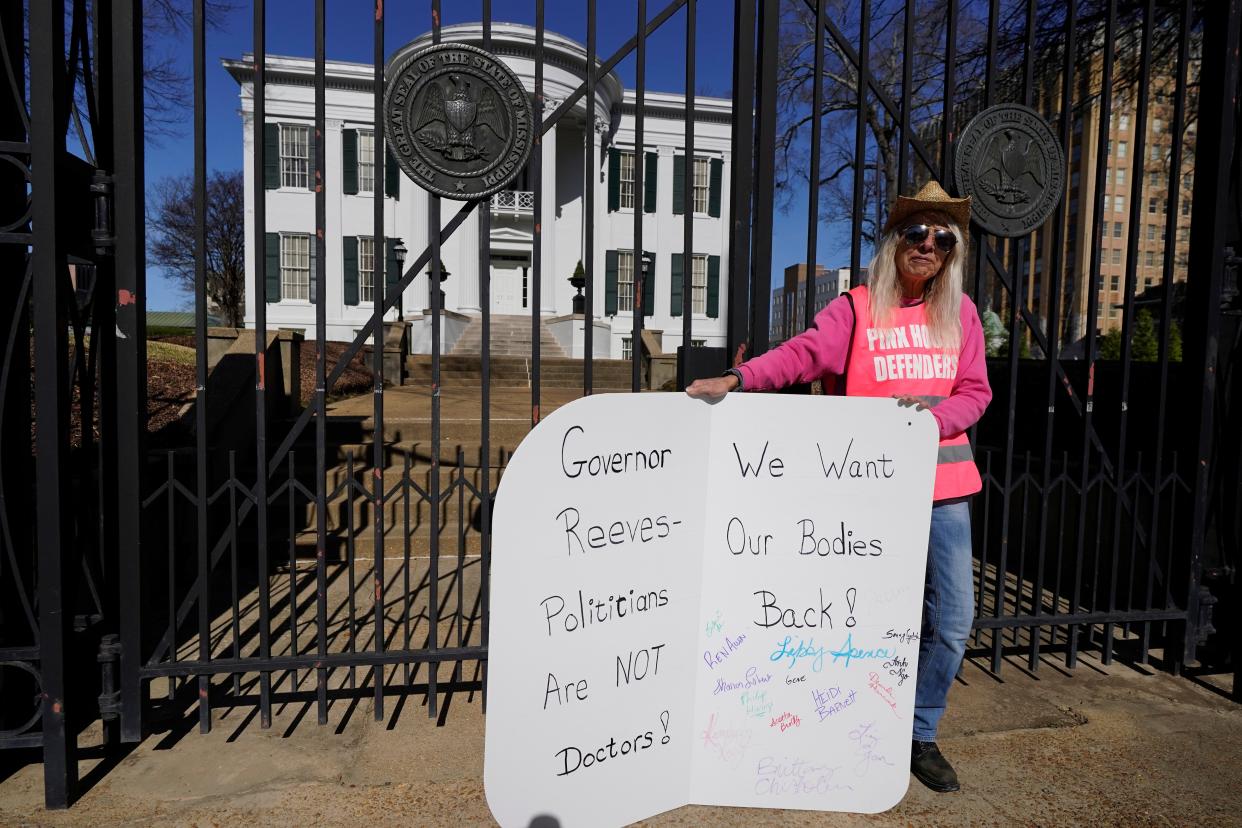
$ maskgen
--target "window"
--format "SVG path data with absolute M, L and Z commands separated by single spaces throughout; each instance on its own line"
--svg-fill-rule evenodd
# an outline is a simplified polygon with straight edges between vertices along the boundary
M 1123 234 L 1123 223 L 1119 221 L 1114 223 L 1113 230 L 1113 238 L 1121 238 Z
M 1144 289 L 1149 289 L 1152 287 L 1153 281 L 1152 277 L 1148 277 L 1143 280 Z
M 621 359 L 626 360 L 632 360 L 632 337 L 623 337 L 621 340 Z
M 1150 148 L 1150 160 L 1156 161 L 1161 160 L 1162 156 L 1161 147 L 1157 144 L 1153 143 Z
M 708 210 L 709 198 L 709 160 L 705 158 L 694 158 L 693 204 L 693 212 L 706 214 Z
M 1129 113 L 1122 113 L 1119 118 L 1119 129 L 1126 132 L 1130 127 L 1130 118 Z
M 1163 121 L 1159 118 L 1154 118 L 1152 124 L 1152 129 L 1153 133 L 1160 134 L 1163 130 Z
M 1115 180 L 1117 185 L 1120 186 L 1124 185 L 1126 181 L 1126 170 L 1123 168 L 1118 168 L 1115 172 Z
M 1191 189 L 1193 184 L 1193 173 L 1186 173 L 1183 177 L 1183 187 L 1187 189 Z
M 1111 138 L 1106 142 L 1106 156 L 1111 157 L 1113 153 L 1113 142 Z
M 1161 175 L 1157 172 L 1150 172 L 1148 178 L 1148 186 L 1154 188 L 1160 187 L 1161 182 Z
M 308 126 L 282 125 L 280 129 L 280 152 L 281 186 L 305 189 L 309 188 L 309 130 Z
M 693 255 L 691 260 L 692 268 L 692 313 L 701 315 L 706 313 L 707 283 L 707 255 Z M 803 290 L 799 290 L 799 302 L 803 303 L 805 299 Z
M 1148 213 L 1152 214 L 1156 213 L 1157 207 L 1157 199 L 1154 197 L 1150 197 L 1148 205 Z
M 1163 214 L 1167 213 L 1168 209 L 1168 202 L 1167 198 L 1161 200 L 1161 205 L 1160 212 Z
M 635 204 L 634 183 L 634 152 L 620 152 L 619 205 L 621 209 L 634 209 Z M 632 307 L 632 302 L 621 306 L 626 307 Z
M 310 275 L 310 236 L 305 234 L 292 234 L 280 236 L 280 257 L 281 293 L 282 299 L 309 300 Z
M 1151 267 L 1155 265 L 1154 256 L 1154 251 L 1148 250 L 1145 254 L 1145 266 Z
M 706 339 L 693 339 L 692 337 L 691 341 L 691 347 L 706 347 Z
M 1114 306 L 1110 306 L 1108 313 L 1108 319 L 1115 319 L 1117 316 L 1117 308 Z
M 1155 240 L 1155 234 L 1156 226 L 1152 224 L 1147 224 L 1147 240 Z
M 1118 158 L 1126 158 L 1128 150 L 1128 143 L 1125 141 L 1120 141 L 1118 145 Z
M 618 251 L 617 258 L 617 307 L 620 312 L 632 312 L 634 305 L 634 255 L 632 251 Z
M 1110 289 L 1115 293 L 1119 291 L 1120 287 L 1120 276 L 1114 275 L 1110 277 Z
M 358 268 L 359 302 L 374 302 L 374 271 L 375 267 L 374 246 L 374 239 L 367 237 L 358 237 Z
M 1112 263 L 1115 265 L 1121 265 L 1121 248 L 1115 248 L 1112 252 Z
M 1124 196 L 1120 195 L 1114 195 L 1114 211 L 1119 212 L 1124 212 Z
M 1181 204 L 1181 216 L 1190 216 L 1190 204 L 1189 200 L 1183 200 Z
M 357 134 L 357 181 L 359 193 L 369 193 L 374 192 L 375 182 L 374 132 L 360 130 Z M 363 301 L 370 301 L 368 298 Z

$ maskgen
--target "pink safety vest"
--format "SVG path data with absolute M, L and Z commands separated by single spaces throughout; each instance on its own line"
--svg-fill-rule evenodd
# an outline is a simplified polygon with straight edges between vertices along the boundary
M 895 309 L 891 318 L 891 327 L 873 327 L 871 323 L 868 290 L 865 285 L 849 290 L 855 314 L 855 321 L 846 368 L 844 394 L 854 396 L 889 397 L 896 395 L 911 395 L 923 398 L 931 408 L 951 395 L 957 371 L 958 353 L 945 353 L 928 342 L 928 327 L 925 306 L 921 304 Z M 963 432 L 940 439 L 933 500 L 938 501 L 970 495 L 980 491 L 982 485 L 967 435 Z

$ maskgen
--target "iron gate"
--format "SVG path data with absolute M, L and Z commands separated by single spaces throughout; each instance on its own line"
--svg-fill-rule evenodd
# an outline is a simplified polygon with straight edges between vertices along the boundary
M 192 2 L 196 268 L 194 440 L 156 448 L 147 438 L 142 5 L 138 0 L 63 4 L 10 4 L 0 13 L 7 80 L 0 117 L 5 215 L 0 221 L 6 331 L 0 451 L 33 432 L 32 453 L 3 462 L 3 666 L 37 680 L 38 715 L 17 714 L 12 679 L 4 686 L 4 715 L 30 721 L 0 733 L 0 747 L 44 746 L 48 806 L 64 807 L 76 787 L 75 731 L 94 711 L 70 690 L 102 681 L 99 711 L 118 720 L 121 740 L 139 741 L 153 716 L 195 705 L 201 730 L 211 728 L 213 707 L 253 706 L 268 727 L 274 702 L 313 703 L 322 724 L 334 700 L 369 697 L 380 720 L 390 697 L 424 696 L 434 718 L 443 693 L 484 689 L 491 502 L 509 444 L 492 435 L 488 209 L 467 201 L 445 222 L 438 196 L 429 201 L 426 249 L 387 279 L 385 257 L 374 256 L 374 313 L 330 370 L 327 359 L 325 140 L 327 38 L 324 0 L 315 1 L 313 158 L 314 389 L 306 409 L 287 418 L 274 408 L 277 351 L 267 319 L 268 257 L 255 255 L 252 385 L 241 443 L 212 443 L 206 267 L 206 6 Z M 1066 151 L 1068 189 L 1048 225 L 1011 241 L 977 233 L 970 294 L 994 320 L 993 405 L 973 435 L 986 487 L 975 503 L 978 614 L 974 643 L 998 672 L 1008 656 L 1024 655 L 1033 670 L 1054 650 L 1072 667 L 1084 646 L 1144 662 L 1154 647 L 1173 671 L 1193 658 L 1208 624 L 1202 578 L 1208 549 L 1209 525 L 1232 506 L 1213 462 L 1222 421 L 1217 383 L 1222 324 L 1231 324 L 1228 243 L 1238 241 L 1236 163 L 1239 3 L 1085 1 L 1045 10 L 1030 2 L 769 2 L 734 0 L 732 84 L 732 126 L 724 314 L 730 360 L 768 348 L 775 222 L 781 210 L 806 210 L 806 262 L 818 262 L 834 222 L 854 275 L 886 204 L 931 177 L 949 184 L 955 134 L 972 114 L 997 102 L 1022 102 L 1045 115 Z M 412 445 L 387 445 L 382 336 L 385 315 L 419 274 L 441 275 L 443 244 L 477 211 L 481 340 L 478 422 L 467 452 L 442 430 L 442 298 L 431 289 L 427 433 Z M 546 110 L 544 0 L 534 0 L 534 103 L 545 133 L 575 110 L 622 61 L 634 60 L 634 159 L 645 157 L 647 38 L 679 26 L 684 34 L 686 113 L 695 111 L 698 2 L 634 8 L 634 34 L 612 54 L 598 54 L 596 2 L 587 0 L 581 85 Z M 328 414 L 329 391 L 372 336 L 370 439 L 344 434 Z M 540 350 L 541 226 L 534 222 L 529 421 L 537 424 L 546 395 Z M 267 124 L 267 3 L 253 3 L 253 125 Z M 384 4 L 375 4 L 371 74 L 374 125 L 380 123 L 386 53 Z M 630 389 L 643 384 L 644 277 L 634 272 Z M 590 219 L 584 235 L 585 306 L 598 315 L 598 253 Z M 1136 357 L 1142 306 L 1156 310 L 1155 360 Z M 610 137 L 588 130 L 583 169 L 601 175 Z M 540 151 L 527 170 L 536 217 L 547 198 Z M 594 336 L 583 336 L 582 393 L 597 388 Z M 477 46 L 492 49 L 492 2 L 481 2 Z M 257 190 L 250 238 L 267 239 L 266 198 Z M 384 198 L 374 197 L 372 242 L 385 249 Z M 431 0 L 424 21 L 433 43 L 442 39 L 441 2 Z M 255 139 L 251 177 L 264 180 L 267 147 Z M 695 250 L 693 210 L 684 210 L 683 251 Z M 695 158 L 695 117 L 686 117 L 682 149 Z M 643 250 L 643 210 L 634 208 L 633 250 Z M 377 129 L 374 180 L 383 181 L 386 155 Z M 632 193 L 644 194 L 645 163 L 633 163 Z M 682 194 L 694 192 L 694 164 L 682 164 Z M 814 317 L 816 291 L 805 290 L 802 324 Z M 682 314 L 681 342 L 693 342 L 693 314 Z M 692 267 L 683 266 L 680 297 L 692 296 Z M 584 188 L 584 213 L 595 216 L 594 186 Z M 678 381 L 699 361 L 686 350 Z M 1113 164 L 1129 151 L 1143 166 Z

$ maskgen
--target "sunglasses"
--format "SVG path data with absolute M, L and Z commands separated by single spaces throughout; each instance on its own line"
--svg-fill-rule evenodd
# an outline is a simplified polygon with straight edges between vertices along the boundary
M 923 224 L 907 226 L 901 233 L 902 240 L 907 244 L 913 246 L 921 244 L 928 238 L 931 228 Z M 952 231 L 942 229 L 934 232 L 934 245 L 941 251 L 946 254 L 952 251 L 957 242 L 957 237 Z

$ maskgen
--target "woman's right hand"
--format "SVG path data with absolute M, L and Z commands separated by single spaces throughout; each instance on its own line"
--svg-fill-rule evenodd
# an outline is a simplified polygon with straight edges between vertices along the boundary
M 712 399 L 723 397 L 738 387 L 739 381 L 736 376 L 730 374 L 725 376 L 696 380 L 686 388 L 686 393 L 693 398 Z

